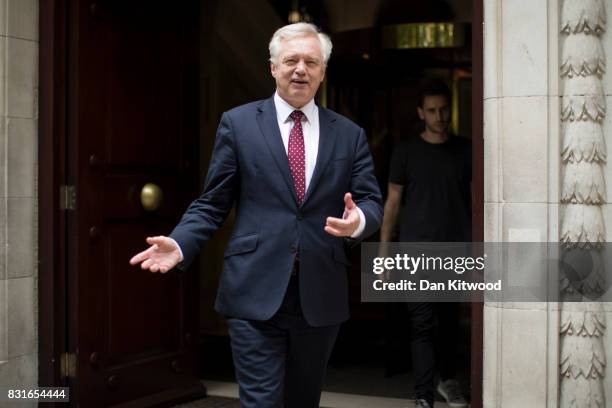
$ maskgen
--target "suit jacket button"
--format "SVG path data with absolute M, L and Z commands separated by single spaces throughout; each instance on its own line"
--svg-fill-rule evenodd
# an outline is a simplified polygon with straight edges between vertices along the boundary
M 304 219 L 303 218 L 303 215 L 300 213 L 297 214 L 297 219 L 300 220 Z

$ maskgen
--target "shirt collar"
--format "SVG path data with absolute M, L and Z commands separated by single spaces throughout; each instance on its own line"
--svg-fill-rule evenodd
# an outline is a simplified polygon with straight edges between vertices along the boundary
M 279 96 L 277 91 L 274 95 L 274 102 L 277 114 L 277 116 L 282 123 L 284 123 L 290 120 L 289 115 L 296 109 Z M 303 112 L 305 117 L 307 121 L 311 122 L 315 114 L 316 114 L 317 108 L 313 98 L 305 105 L 299 110 Z

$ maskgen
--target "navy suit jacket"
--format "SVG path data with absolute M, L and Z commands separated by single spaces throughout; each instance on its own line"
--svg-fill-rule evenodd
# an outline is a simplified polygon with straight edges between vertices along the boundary
M 300 269 L 299 284 L 303 315 L 311 326 L 324 326 L 338 324 L 349 317 L 347 270 L 349 263 L 345 250 L 344 239 L 327 234 L 324 229 L 327 216 L 342 217 L 344 206 L 343 197 L 346 192 L 351 192 L 354 200 L 365 215 L 366 227 L 360 238 L 369 236 L 379 228 L 382 218 L 382 200 L 364 130 L 348 119 L 329 110 L 319 107 L 320 136 L 316 166 L 303 202 L 299 205 L 280 132 L 273 97 L 234 108 L 222 115 L 203 192 L 190 206 L 170 236 L 177 241 L 184 254 L 183 265 L 188 265 L 199 253 L 203 244 L 224 221 L 235 203 L 236 209 L 235 225 L 224 254 L 224 265 L 215 306 L 216 310 L 223 315 L 245 319 L 266 320 L 272 317 L 280 307 L 289 281 L 295 256 L 299 256 Z

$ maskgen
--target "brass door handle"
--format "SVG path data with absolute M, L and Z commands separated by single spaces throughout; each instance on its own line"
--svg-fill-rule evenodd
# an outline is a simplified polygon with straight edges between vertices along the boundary
M 154 183 L 148 183 L 143 186 L 140 195 L 141 204 L 146 211 L 155 211 L 161 206 L 163 199 L 163 193 L 160 187 Z

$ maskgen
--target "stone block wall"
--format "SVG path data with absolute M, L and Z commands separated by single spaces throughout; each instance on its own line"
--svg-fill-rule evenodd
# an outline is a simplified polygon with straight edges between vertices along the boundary
M 0 0 L 0 387 L 31 387 L 37 383 L 37 210 L 37 133 L 38 55 L 38 0 Z
M 557 0 L 534 1 L 528 0 L 484 0 L 484 112 L 485 240 L 492 242 L 557 242 L 559 234 L 559 137 L 558 4 Z M 484 345 L 483 402 L 485 407 L 556 407 L 558 391 L 559 317 L 558 304 L 543 303 L 486 303 L 484 309 Z
M 608 241 L 612 223 L 612 209 L 607 205 L 606 186 L 612 179 L 612 167 L 588 155 L 568 155 L 565 148 L 569 131 L 593 135 L 582 130 L 602 125 L 605 145 L 611 145 L 612 118 L 606 112 L 612 90 L 612 77 L 605 69 L 612 54 L 612 36 L 605 26 L 612 16 L 612 0 L 484 0 L 484 45 L 485 240 L 493 242 L 525 241 L 585 243 L 589 241 Z M 605 326 L 591 322 L 612 322 L 612 304 L 519 303 L 485 304 L 484 319 L 484 407 L 536 406 L 541 407 L 601 407 L 612 402 L 612 380 L 605 362 L 612 352 L 612 344 Z M 597 222 L 568 213 L 568 207 L 600 214 Z M 599 88 L 600 81 L 604 90 L 597 95 L 579 89 L 590 84 Z M 568 62 L 576 64 L 577 74 L 568 77 L 566 70 Z M 579 169 L 576 184 L 568 179 L 568 170 Z M 581 191 L 596 191 L 589 180 L 596 180 L 598 195 L 585 196 Z M 568 105 L 576 108 L 575 117 L 568 117 Z M 576 199 L 570 194 L 573 187 L 577 191 Z M 570 32 L 563 31 L 569 20 Z M 580 110 L 586 100 L 587 112 Z M 569 321 L 574 329 L 567 331 Z M 600 41 L 603 49 L 594 46 Z M 581 374 L 585 370 L 588 380 Z

